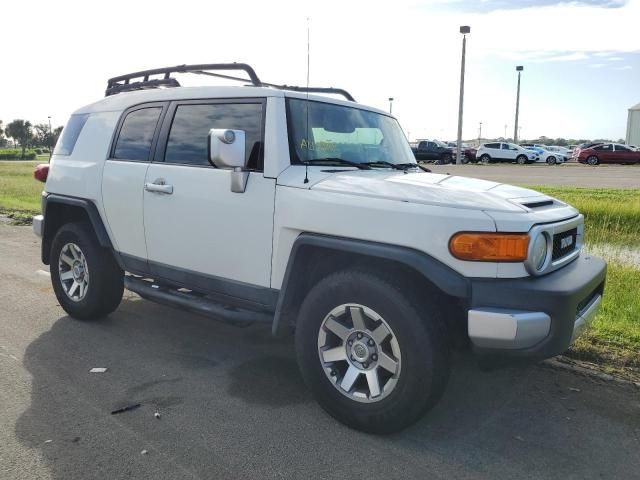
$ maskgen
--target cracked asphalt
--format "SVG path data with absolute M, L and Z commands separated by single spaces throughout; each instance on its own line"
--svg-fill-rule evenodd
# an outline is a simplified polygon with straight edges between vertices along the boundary
M 424 479 L 640 479 L 640 388 L 601 381 L 542 366 L 482 372 L 468 354 L 459 356 L 443 400 L 414 427 L 392 436 L 373 436 L 350 430 L 326 415 L 310 397 L 297 370 L 291 339 L 273 339 L 267 326 L 238 328 L 146 301 L 127 293 L 119 309 L 104 321 L 84 322 L 71 319 L 59 308 L 39 258 L 39 243 L 28 227 L 0 226 L 0 478 L 4 480 L 57 479 L 296 479 L 393 478 Z M 112 416 L 110 411 L 139 402 L 140 408 Z M 92 367 L 108 367 L 106 374 L 88 373 Z

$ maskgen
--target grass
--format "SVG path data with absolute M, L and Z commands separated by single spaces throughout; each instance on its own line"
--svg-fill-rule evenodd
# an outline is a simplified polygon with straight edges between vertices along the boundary
M 35 165 L 43 162 L 35 161 L 0 161 L 0 213 L 12 215 L 39 213 L 40 207 L 40 196 L 44 185 L 33 178 L 33 170 Z
M 607 283 L 602 307 L 593 325 L 574 345 L 568 354 L 573 358 L 592 361 L 612 371 L 624 370 L 640 377 L 640 296 L 637 292 L 640 284 L 640 268 L 614 251 L 602 250 L 609 263 Z M 640 192 L 632 190 L 569 188 L 559 188 L 540 186 L 533 188 L 571 204 L 584 213 L 586 218 L 585 235 L 588 246 L 613 244 L 620 247 L 630 247 L 636 250 L 640 249 Z M 40 209 L 40 195 L 43 185 L 33 179 L 32 172 L 35 165 L 46 161 L 49 157 L 45 155 L 37 161 L 18 162 L 14 161 L 0 161 L 0 213 L 9 214 L 17 224 L 27 220 Z
M 552 196 L 572 205 L 585 215 L 585 244 L 608 244 L 621 245 L 629 247 L 640 247 L 640 190 L 632 189 L 595 189 L 536 186 L 531 188 Z

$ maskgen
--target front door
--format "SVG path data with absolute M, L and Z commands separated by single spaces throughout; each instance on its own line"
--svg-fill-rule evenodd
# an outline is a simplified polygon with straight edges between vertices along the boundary
M 243 290 L 255 292 L 257 287 L 269 287 L 275 189 L 275 180 L 263 176 L 263 123 L 265 102 L 260 99 L 241 100 L 176 102 L 171 105 L 162 128 L 161 138 L 156 155 L 146 173 L 144 201 L 145 236 L 151 271 L 158 277 L 172 280 L 191 288 L 242 297 Z M 251 171 L 244 194 L 231 192 L 231 171 L 215 168 L 208 163 L 208 133 L 211 128 L 237 129 L 246 131 L 246 167 Z

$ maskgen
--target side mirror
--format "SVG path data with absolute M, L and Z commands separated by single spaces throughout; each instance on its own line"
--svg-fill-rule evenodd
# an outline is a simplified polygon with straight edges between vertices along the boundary
M 245 132 L 242 130 L 220 129 L 211 129 L 209 132 L 209 162 L 216 167 L 222 169 L 232 169 L 231 180 L 231 191 L 238 193 L 243 193 L 246 189 L 249 172 L 243 170 L 245 163 Z

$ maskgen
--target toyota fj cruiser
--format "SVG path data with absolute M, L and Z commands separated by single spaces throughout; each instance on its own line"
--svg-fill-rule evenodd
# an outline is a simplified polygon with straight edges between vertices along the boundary
M 267 85 L 245 64 L 185 65 L 138 72 L 110 79 L 105 98 L 76 111 L 70 118 L 52 156 L 42 199 L 42 214 L 34 218 L 33 228 L 42 239 L 42 261 L 50 266 L 53 289 L 61 306 L 72 317 L 83 319 L 103 317 L 118 308 L 125 287 L 147 299 L 195 311 L 228 322 L 269 322 L 275 335 L 293 332 L 301 374 L 320 405 L 345 424 L 370 432 L 392 432 L 413 423 L 440 398 L 448 378 L 451 349 L 469 347 L 480 354 L 515 359 L 543 359 L 563 352 L 596 314 L 601 302 L 606 275 L 605 261 L 582 253 L 583 216 L 572 206 L 532 190 L 458 176 L 427 173 L 418 166 L 396 119 L 387 113 L 356 103 L 345 90 Z M 173 74 L 190 72 L 238 80 L 219 71 L 242 70 L 248 75 L 248 86 L 182 88 Z M 344 95 L 342 101 L 319 93 Z

